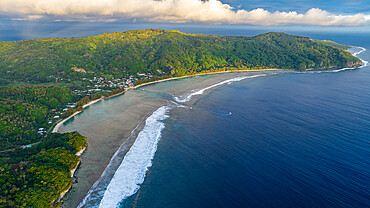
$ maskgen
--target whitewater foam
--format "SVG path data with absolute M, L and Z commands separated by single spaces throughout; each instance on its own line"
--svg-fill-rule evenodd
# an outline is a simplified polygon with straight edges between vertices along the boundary
M 363 64 L 361 65 L 363 66 L 355 67 L 350 67 L 344 68 L 333 70 L 314 71 L 298 72 L 295 73 L 334 73 L 343 71 L 348 70 L 353 70 L 353 69 L 366 67 L 368 65 L 368 61 L 362 59 L 357 56 L 357 55 L 361 54 L 361 53 L 366 51 L 366 49 L 362 47 L 354 46 L 352 47 L 356 47 L 362 50 L 352 53 L 353 56 L 355 56 L 361 60 Z
M 125 156 L 108 185 L 105 190 L 101 190 L 104 194 L 102 193 L 99 198 L 103 195 L 99 205 L 99 202 L 92 207 L 117 207 L 123 200 L 136 193 L 143 182 L 148 169 L 151 167 L 153 158 L 157 149 L 157 145 L 161 136 L 161 132 L 165 125 L 161 121 L 167 118 L 166 114 L 171 107 L 169 106 L 163 106 L 155 111 L 152 115 L 147 118 L 145 126 L 142 131 L 138 134 L 137 138 L 132 146 Z M 259 74 L 257 75 L 245 76 L 233 78 L 204 88 L 200 90 L 193 92 L 185 98 L 174 97 L 174 100 L 179 103 L 172 103 L 177 107 L 187 107 L 192 109 L 192 107 L 180 105 L 180 104 L 191 100 L 192 96 L 202 94 L 207 90 L 221 85 L 228 84 L 250 78 L 266 76 L 269 74 Z M 349 68 L 344 68 L 335 70 L 303 72 L 304 73 L 319 73 L 338 72 L 350 69 L 361 68 L 367 66 L 368 61 L 362 60 L 363 64 L 361 67 Z M 86 200 L 90 197 L 91 193 L 98 185 L 98 183 L 105 173 L 105 170 L 101 178 L 95 183 L 78 207 L 82 207 L 86 206 Z M 353 52 L 354 57 L 367 50 L 362 47 L 357 47 L 362 50 L 354 53 Z M 119 151 L 118 150 L 112 158 L 115 158 Z M 229 116 L 233 113 L 229 112 Z
M 119 148 L 112 157 L 108 165 L 105 169 L 102 174 L 99 178 L 93 185 L 80 203 L 77 207 L 77 208 L 88 207 L 98 207 L 100 201 L 105 191 L 107 186 L 110 182 L 112 177 L 113 177 L 114 173 L 112 170 L 116 170 L 122 162 L 123 159 L 126 151 L 128 151 L 128 147 L 131 147 L 130 142 L 132 139 L 137 137 L 137 132 L 140 126 L 142 126 L 143 122 L 145 122 L 145 118 L 149 117 L 150 112 L 148 112 L 135 128 L 131 132 L 130 136 L 121 144 Z
M 142 183 L 149 168 L 152 164 L 152 160 L 157 149 L 157 145 L 161 136 L 161 132 L 165 125 L 162 121 L 168 117 L 166 113 L 170 110 L 171 106 L 162 106 L 146 119 L 146 123 L 144 127 L 140 132 L 134 143 L 125 156 L 122 162 L 116 171 L 105 191 L 99 207 L 104 208 L 117 207 L 121 201 L 136 193 Z
M 365 51 L 366 51 L 366 49 L 362 47 L 354 46 L 359 48 L 362 50 L 354 53 L 352 54 L 355 56 L 356 56 L 361 53 Z
M 178 97 L 174 97 L 174 101 L 182 103 L 190 101 L 192 96 L 196 95 L 200 95 L 204 93 L 206 90 L 225 84 L 230 84 L 233 82 L 235 82 L 243 80 L 249 78 L 253 78 L 263 76 L 267 76 L 267 74 L 260 74 L 258 75 L 246 76 L 234 78 L 227 80 L 221 82 L 207 87 L 192 93 L 186 97 L 182 99 Z M 360 59 L 363 63 L 363 65 L 359 67 L 345 68 L 338 69 L 334 70 L 316 71 L 296 72 L 297 73 L 334 73 L 351 69 L 361 68 L 366 66 L 368 65 L 368 61 L 364 60 L 360 58 Z M 361 54 L 362 52 L 366 51 L 366 48 L 356 46 L 352 46 L 355 47 L 360 48 L 361 50 L 352 54 L 353 55 L 357 57 L 357 55 Z
M 174 97 L 174 100 L 181 103 L 190 101 L 192 96 L 196 95 L 200 95 L 204 93 L 204 91 L 205 91 L 212 88 L 222 85 L 226 84 L 230 84 L 233 82 L 235 82 L 250 78 L 260 77 L 263 76 L 267 76 L 267 74 L 259 74 L 257 75 L 246 76 L 238 77 L 234 78 L 223 81 L 207 87 L 192 93 L 186 97 L 182 99 L 178 97 Z
M 357 55 L 361 54 L 363 52 L 367 51 L 367 49 L 362 47 L 354 46 L 361 49 L 360 51 L 353 53 L 353 55 L 357 57 Z M 363 63 L 363 65 L 358 68 L 366 67 L 368 65 L 368 61 L 362 59 L 358 57 Z

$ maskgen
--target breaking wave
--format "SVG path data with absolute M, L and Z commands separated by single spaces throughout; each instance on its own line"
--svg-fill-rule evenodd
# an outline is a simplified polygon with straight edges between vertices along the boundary
M 161 121 L 169 117 L 165 114 L 170 110 L 171 106 L 162 106 L 146 119 L 146 123 L 144 127 L 140 132 L 134 143 L 125 156 L 122 162 L 116 171 L 107 188 L 100 203 L 99 207 L 104 208 L 117 207 L 121 201 L 136 193 L 143 182 L 146 174 L 149 168 L 152 164 L 152 160 L 157 149 L 157 145 L 160 138 L 162 129 L 166 126 Z
M 360 50 L 360 51 L 352 53 L 353 56 L 355 56 L 361 60 L 363 64 L 361 65 L 363 66 L 355 67 L 350 67 L 344 68 L 333 70 L 314 71 L 298 72 L 295 73 L 334 73 L 343 71 L 348 70 L 353 70 L 353 69 L 366 67 L 368 65 L 368 61 L 362 59 L 357 56 L 357 55 L 361 54 L 361 53 L 366 51 L 366 49 L 362 47 L 353 46 L 356 47 L 362 50 Z
M 229 83 L 240 81 L 245 79 L 258 77 L 267 76 L 267 74 L 260 74 L 256 75 L 246 76 L 238 77 L 226 80 L 221 82 L 207 87 L 192 93 L 186 97 L 184 98 L 174 97 L 174 100 L 181 103 L 190 101 L 192 96 L 196 95 L 200 95 L 204 93 L 204 91 L 205 91 L 212 88 L 222 85 L 227 84 L 231 84 Z
M 361 53 L 367 50 L 365 48 L 356 46 L 357 47 L 361 49 L 361 50 L 352 54 L 355 56 L 356 56 Z
M 107 186 L 101 191 L 104 192 L 103 197 L 101 193 L 99 198 L 102 197 L 101 202 L 94 205 L 103 208 L 118 207 L 123 200 L 136 193 L 144 181 L 147 171 L 152 165 L 152 160 L 154 157 L 157 147 L 158 142 L 161 136 L 161 132 L 165 126 L 162 121 L 168 117 L 166 114 L 171 108 L 170 106 L 162 106 L 146 119 L 144 128 L 139 133 L 135 141 L 123 159 Z M 255 75 L 238 77 L 226 80 L 204 88 L 194 92 L 183 98 L 178 97 L 174 97 L 174 99 L 177 103 L 171 103 L 178 107 L 187 107 L 192 109 L 192 107 L 180 105 L 178 103 L 182 103 L 190 101 L 193 96 L 202 94 L 207 90 L 222 85 L 240 81 L 246 79 L 266 76 L 269 74 L 259 74 Z M 314 71 L 302 72 L 305 73 L 323 73 L 338 72 L 350 69 L 361 68 L 368 65 L 368 61 L 361 59 L 363 63 L 362 67 L 348 68 L 344 68 L 335 70 L 319 71 Z M 80 203 L 79 207 L 83 207 L 86 206 L 86 201 L 90 196 L 92 191 L 98 184 L 97 182 L 90 190 L 84 200 Z M 356 56 L 367 50 L 363 47 L 359 47 L 360 51 L 353 53 Z M 118 157 L 118 150 L 113 158 Z M 228 115 L 232 114 L 230 111 Z
M 357 55 L 362 53 L 363 52 L 367 51 L 367 49 L 362 47 L 357 47 L 361 49 L 360 51 L 353 53 L 353 55 L 357 57 Z M 364 64 L 360 67 L 358 68 L 366 67 L 368 65 L 368 61 L 362 59 L 358 57 L 363 63 Z

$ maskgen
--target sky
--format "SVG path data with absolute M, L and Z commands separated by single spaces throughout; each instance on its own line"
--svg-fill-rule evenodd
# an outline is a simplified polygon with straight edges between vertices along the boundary
M 370 7 L 368 1 L 362 0 L 326 0 L 322 1 L 288 0 L 198 0 L 0 0 L 0 21 L 38 21 L 61 22 L 142 22 L 165 23 L 198 24 L 217 25 L 217 24 L 228 25 L 284 26 L 291 25 L 300 25 L 330 27 L 334 26 L 347 27 L 370 26 Z
M 367 0 L 315 0 L 309 1 L 303 0 L 191 0 L 0 0 L 0 41 L 11 41 L 38 38 L 48 38 L 83 37 L 101 34 L 107 32 L 120 32 L 130 30 L 154 28 L 169 30 L 174 29 L 184 32 L 221 35 L 254 35 L 269 31 L 284 32 L 291 34 L 304 35 L 308 32 L 320 33 L 324 31 L 333 33 L 340 32 L 351 33 L 358 32 L 366 35 L 370 33 L 370 5 Z
M 256 0 L 252 1 L 240 0 L 223 0 L 222 2 L 229 4 L 235 7 L 241 6 L 243 8 L 247 10 L 251 10 L 257 8 L 263 8 L 272 12 L 277 11 L 296 11 L 302 13 L 312 8 L 319 8 L 337 14 L 352 14 L 359 13 L 370 14 L 370 5 L 368 0 L 313 0 L 309 1 L 305 0 Z

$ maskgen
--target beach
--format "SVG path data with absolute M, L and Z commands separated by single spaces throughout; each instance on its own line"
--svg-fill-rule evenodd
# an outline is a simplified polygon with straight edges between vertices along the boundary
M 250 71 L 208 74 L 188 77 L 177 78 L 165 81 L 161 80 L 154 84 L 146 84 L 128 91 L 121 95 L 106 99 L 102 99 L 88 104 L 83 111 L 66 120 L 56 126 L 55 130 L 61 133 L 73 131 L 77 131 L 86 137 L 89 145 L 81 157 L 81 163 L 75 174 L 75 179 L 71 189 L 63 198 L 63 207 L 77 207 L 92 186 L 100 177 L 107 166 L 110 162 L 112 157 L 121 146 L 120 157 L 123 157 L 135 140 L 136 136 L 144 126 L 145 118 L 149 116 L 161 106 L 171 104 L 175 99 L 173 97 L 184 98 L 202 89 L 214 86 L 212 89 L 216 89 L 218 83 L 239 77 L 276 74 L 275 70 L 260 71 Z M 197 101 L 196 96 L 185 104 L 190 105 Z M 202 91 L 205 94 L 212 92 L 211 88 Z M 278 72 L 284 73 L 282 70 Z
M 240 81 L 244 79 L 251 79 L 266 76 L 270 76 L 281 73 L 292 72 L 288 70 L 271 70 L 220 72 L 208 74 L 202 74 L 194 76 L 170 78 L 165 80 L 159 80 L 152 83 L 145 83 L 130 89 L 118 96 L 93 101 L 84 106 L 84 110 L 60 122 L 54 129 L 60 133 L 76 131 L 87 137 L 89 146 L 81 157 L 81 163 L 75 174 L 75 179 L 71 189 L 64 197 L 63 207 L 83 207 L 87 201 L 102 200 L 100 199 L 94 199 L 94 195 L 101 195 L 109 183 L 123 159 L 125 155 L 130 149 L 140 131 L 145 127 L 145 120 L 161 106 L 176 105 L 175 101 L 180 104 L 184 104 L 185 107 L 190 107 L 199 100 L 197 95 L 206 95 L 218 87 Z M 343 69 L 331 71 L 334 72 L 340 71 Z M 98 187 L 104 187 L 103 190 Z M 89 197 L 85 197 L 87 193 Z
M 112 95 L 108 97 L 102 97 L 98 99 L 90 101 L 90 102 L 84 105 L 83 104 L 83 109 L 100 101 L 101 100 L 108 99 L 113 97 L 118 96 L 130 90 L 157 83 L 168 81 L 181 79 L 188 78 L 196 76 L 212 75 L 216 74 L 220 74 L 240 72 L 249 72 L 268 71 L 275 71 L 279 69 L 262 69 L 260 70 L 245 70 L 225 71 L 209 72 L 186 76 L 168 78 L 154 81 L 145 83 L 132 87 L 126 89 L 122 92 Z M 78 111 L 66 118 L 59 121 L 54 127 L 52 131 L 52 133 L 57 133 L 60 127 L 60 126 L 73 117 L 83 111 Z

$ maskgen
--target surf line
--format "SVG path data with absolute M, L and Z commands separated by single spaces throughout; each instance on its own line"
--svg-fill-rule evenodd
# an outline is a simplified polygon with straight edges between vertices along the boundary
M 313 74 L 318 73 L 334 73 L 343 71 L 348 70 L 352 70 L 354 69 L 366 67 L 368 65 L 368 61 L 362 59 L 357 56 L 363 52 L 367 51 L 367 49 L 362 47 L 354 46 L 351 47 L 356 47 L 362 50 L 352 53 L 352 55 L 360 59 L 362 62 L 363 63 L 362 66 L 356 67 L 350 67 L 342 68 L 334 70 L 311 71 L 299 72 L 294 72 L 297 73 Z
M 174 100 L 177 102 L 182 103 L 190 101 L 192 96 L 196 95 L 200 95 L 204 93 L 204 91 L 221 85 L 228 84 L 246 79 L 260 77 L 266 76 L 269 74 L 259 74 L 257 75 L 246 76 L 238 77 L 234 78 L 223 81 L 207 87 L 192 93 L 186 97 L 184 98 L 174 97 Z M 273 73 L 271 75 L 275 74 L 277 73 Z
M 161 137 L 161 132 L 165 126 L 163 122 L 168 116 L 167 114 L 172 107 L 170 106 L 162 106 L 152 113 L 153 114 L 146 119 L 146 123 L 143 129 L 139 133 L 134 143 L 125 156 L 122 162 L 116 171 L 106 189 L 98 207 L 105 208 L 117 207 L 123 200 L 136 193 L 141 185 L 144 181 L 147 172 L 152 165 L 152 161 L 156 152 L 158 143 Z
M 353 55 L 359 58 L 363 63 L 364 64 L 360 67 L 358 68 L 360 68 L 364 67 L 368 65 L 368 61 L 362 59 L 357 56 L 358 55 L 362 53 L 363 52 L 367 51 L 367 49 L 363 47 L 355 46 L 352 47 L 356 47 L 362 50 L 359 51 L 354 53 L 353 54 Z
M 111 170 L 116 170 L 117 164 L 119 164 L 123 161 L 119 159 L 122 158 L 121 154 L 126 150 L 128 143 L 131 138 L 137 137 L 136 135 L 139 128 L 150 114 L 150 112 L 148 112 L 139 123 L 131 132 L 130 136 L 123 142 L 115 153 L 112 157 L 108 165 L 105 169 L 102 174 L 89 190 L 85 197 L 83 199 L 77 207 L 77 208 L 81 208 L 86 206 L 93 207 L 97 207 L 97 205 L 93 205 L 89 204 L 90 201 L 101 200 L 99 196 L 103 194 L 107 185 L 110 181 L 112 176 Z

